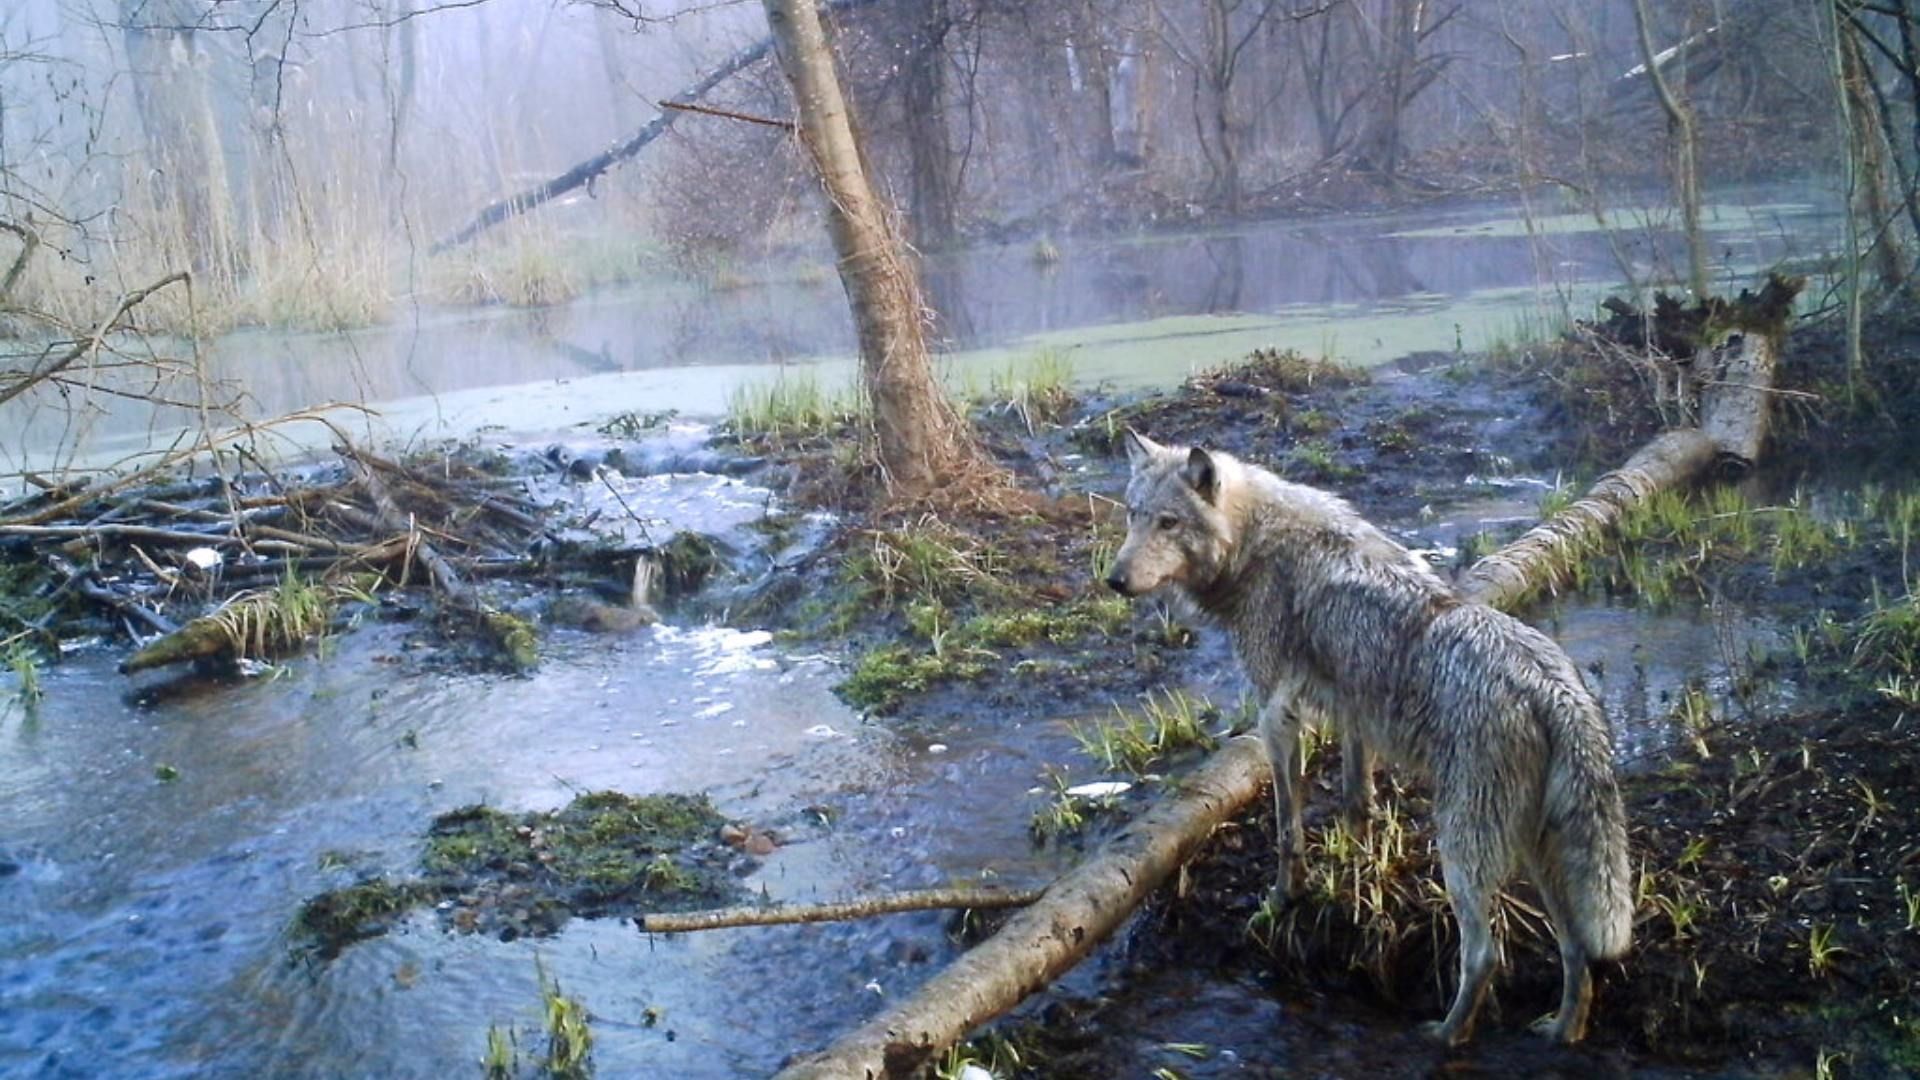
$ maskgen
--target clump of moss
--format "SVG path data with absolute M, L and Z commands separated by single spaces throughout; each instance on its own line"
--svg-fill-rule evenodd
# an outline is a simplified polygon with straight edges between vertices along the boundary
M 444 923 L 463 932 L 492 932 L 504 938 L 554 932 L 573 916 L 629 915 L 718 904 L 734 898 L 739 889 L 727 866 L 732 854 L 717 840 L 724 821 L 705 796 L 674 794 L 635 796 L 603 790 L 582 795 L 557 811 L 513 815 L 479 804 L 448 812 L 432 821 L 420 858 L 418 878 L 401 882 L 371 879 L 315 897 L 304 906 L 296 924 L 325 959 L 353 941 L 382 933 L 410 907 L 437 900 Z
M 529 672 L 538 666 L 539 659 L 537 634 L 527 620 L 505 612 L 489 611 L 482 617 L 488 634 L 498 647 L 502 657 L 515 673 Z
M 315 953 L 322 959 L 331 959 L 349 944 L 384 933 L 405 914 L 427 898 L 427 890 L 418 882 L 396 882 L 383 877 L 363 879 L 349 887 L 324 893 L 306 901 L 296 918 L 296 930 L 312 941 Z
M 723 565 L 720 550 L 711 538 L 688 530 L 676 534 L 652 553 L 660 568 L 660 580 L 667 596 L 679 596 L 694 593 Z

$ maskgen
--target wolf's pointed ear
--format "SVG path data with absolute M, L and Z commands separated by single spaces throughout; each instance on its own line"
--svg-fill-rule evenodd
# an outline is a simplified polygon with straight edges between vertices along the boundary
M 1127 428 L 1124 439 L 1131 468 L 1137 470 L 1150 461 L 1154 454 L 1165 448 L 1131 428 Z
M 1210 503 L 1214 502 L 1218 488 L 1218 475 L 1214 460 L 1208 452 L 1195 446 L 1190 451 L 1182 472 L 1183 479 L 1205 500 Z

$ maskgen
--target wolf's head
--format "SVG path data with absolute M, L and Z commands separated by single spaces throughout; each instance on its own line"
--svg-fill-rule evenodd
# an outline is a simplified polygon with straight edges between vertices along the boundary
M 1125 438 L 1132 471 L 1126 494 L 1129 533 L 1105 582 L 1123 595 L 1138 596 L 1170 584 L 1191 589 L 1204 588 L 1218 577 L 1231 550 L 1232 522 L 1223 508 L 1225 489 L 1232 482 L 1233 460 L 1199 448 L 1165 447 L 1129 429 Z

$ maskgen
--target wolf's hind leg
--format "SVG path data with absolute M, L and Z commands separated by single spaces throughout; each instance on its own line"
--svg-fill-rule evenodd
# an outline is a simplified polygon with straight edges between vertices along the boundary
M 1343 724 L 1341 729 L 1344 811 L 1350 826 L 1357 832 L 1369 823 L 1375 810 L 1374 756 L 1350 724 Z
M 1536 1030 L 1563 1044 L 1573 1044 L 1584 1038 L 1590 1013 L 1593 988 L 1589 957 L 1570 916 L 1570 908 L 1565 899 L 1542 875 L 1530 868 L 1529 875 L 1537 884 L 1558 943 L 1563 969 L 1563 992 L 1558 1011 L 1553 1017 L 1543 1019 L 1534 1026 Z
M 1456 857 L 1449 857 L 1443 837 L 1441 857 L 1445 882 L 1460 933 L 1460 984 L 1449 1012 L 1442 1021 L 1423 1026 L 1425 1033 L 1446 1045 L 1457 1046 L 1470 1039 L 1497 961 L 1497 950 L 1490 923 L 1490 906 L 1493 891 L 1492 882 Z
M 1304 885 L 1304 876 L 1300 861 L 1304 840 L 1302 813 L 1304 782 L 1300 744 L 1300 723 L 1293 711 L 1291 694 L 1277 693 L 1270 697 L 1261 715 L 1260 730 L 1268 755 L 1272 773 L 1278 867 L 1270 901 L 1276 909 L 1285 907 L 1298 897 Z

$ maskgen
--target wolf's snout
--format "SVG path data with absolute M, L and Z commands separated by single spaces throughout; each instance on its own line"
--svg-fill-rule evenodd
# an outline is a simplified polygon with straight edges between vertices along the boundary
M 1130 596 L 1131 594 L 1124 576 L 1120 572 L 1116 571 L 1106 577 L 1105 582 L 1112 590 L 1124 596 Z

